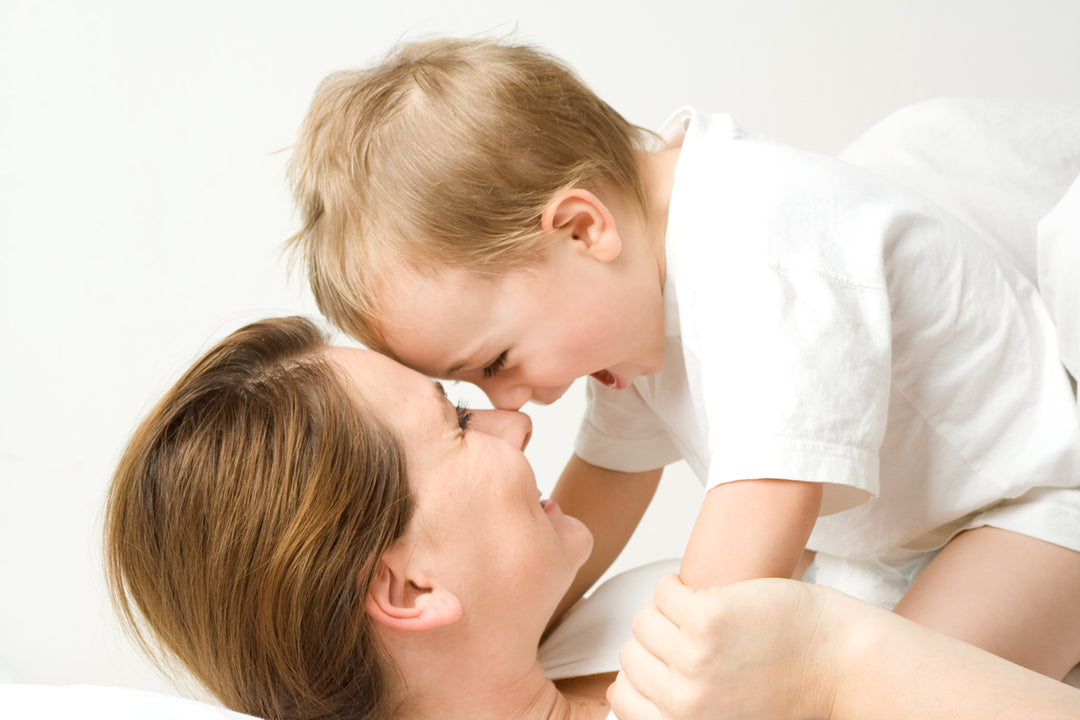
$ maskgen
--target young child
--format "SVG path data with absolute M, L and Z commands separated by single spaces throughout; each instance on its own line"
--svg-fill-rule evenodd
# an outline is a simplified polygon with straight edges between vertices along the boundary
M 1036 291 L 1018 272 L 997 263 L 970 228 L 914 194 L 840 162 L 757 139 L 726 117 L 683 108 L 655 136 L 629 124 L 559 62 L 532 48 L 485 41 L 438 40 L 402 46 L 378 67 L 330 75 L 317 91 L 292 159 L 294 188 L 305 224 L 292 243 L 306 261 L 314 295 L 328 318 L 359 340 L 429 375 L 475 382 L 501 409 L 557 400 L 577 377 L 589 375 L 589 407 L 572 457 L 552 496 L 593 530 L 596 548 L 565 602 L 583 593 L 619 553 L 654 493 L 663 465 L 683 457 L 708 488 L 679 572 L 688 585 L 704 588 L 756 577 L 802 575 L 804 549 L 899 567 L 930 564 L 896 607 L 897 612 L 1059 678 L 1080 659 L 1080 617 L 1070 602 L 1080 590 L 1080 490 L 1080 432 L 1066 375 L 1058 359 L 1054 328 Z

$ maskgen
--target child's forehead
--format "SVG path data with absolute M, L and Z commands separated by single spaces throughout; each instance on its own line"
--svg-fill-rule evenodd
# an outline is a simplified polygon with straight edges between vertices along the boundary
M 477 268 L 430 264 L 426 266 L 401 267 L 384 275 L 378 293 L 377 304 L 383 317 L 398 315 L 417 317 L 431 315 L 442 311 L 445 305 L 467 306 L 472 304 L 493 290 L 499 285 L 504 274 L 488 272 Z
M 407 287 L 446 290 L 452 292 L 459 292 L 479 286 L 491 288 L 512 278 L 518 280 L 542 271 L 546 263 L 546 257 L 541 254 L 532 258 L 516 258 L 504 260 L 463 257 L 448 257 L 438 254 L 426 254 L 419 256 L 404 257 L 385 266 L 379 274 L 388 281 L 383 285 L 394 287 Z
M 449 367 L 450 356 L 462 356 L 465 345 L 479 343 L 503 323 L 511 308 L 533 303 L 535 269 L 508 270 L 499 273 L 468 267 L 441 267 L 404 272 L 386 282 L 378 304 L 377 325 L 386 345 L 385 352 L 405 364 L 429 374 L 435 369 Z

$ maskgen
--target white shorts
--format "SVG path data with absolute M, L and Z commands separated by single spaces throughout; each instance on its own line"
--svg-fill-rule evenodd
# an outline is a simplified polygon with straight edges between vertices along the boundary
M 1034 488 L 1016 499 L 1006 500 L 974 513 L 952 524 L 947 535 L 950 539 L 964 530 L 985 526 L 995 527 L 1038 539 L 1080 552 L 1080 488 Z M 873 560 L 861 560 L 818 553 L 804 576 L 806 581 L 829 586 L 890 611 L 905 593 L 913 581 L 938 553 L 940 549 L 917 551 L 899 548 Z

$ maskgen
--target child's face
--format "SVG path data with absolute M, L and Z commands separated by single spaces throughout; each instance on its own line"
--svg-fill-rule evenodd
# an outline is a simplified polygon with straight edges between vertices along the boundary
M 608 386 L 624 388 L 639 376 L 655 373 L 662 366 L 664 341 L 662 283 L 654 267 L 624 259 L 601 263 L 573 244 L 557 244 L 539 267 L 485 278 L 459 269 L 432 278 L 410 275 L 393 284 L 394 290 L 383 298 L 383 329 L 393 354 L 404 363 L 429 376 L 468 381 L 480 386 L 498 409 L 517 409 L 529 400 L 547 405 L 560 397 L 575 379 L 590 374 Z

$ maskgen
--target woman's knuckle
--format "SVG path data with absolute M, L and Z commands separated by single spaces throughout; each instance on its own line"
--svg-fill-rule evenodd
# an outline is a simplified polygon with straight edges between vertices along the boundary
M 681 674 L 687 677 L 699 677 L 711 661 L 712 655 L 708 650 L 699 643 L 693 643 L 688 647 L 684 647 L 677 655 L 674 663 Z
M 680 679 L 671 683 L 669 689 L 668 708 L 672 716 L 678 718 L 693 718 L 699 716 L 705 707 L 698 683 L 684 679 Z

